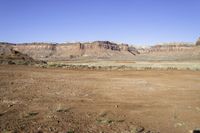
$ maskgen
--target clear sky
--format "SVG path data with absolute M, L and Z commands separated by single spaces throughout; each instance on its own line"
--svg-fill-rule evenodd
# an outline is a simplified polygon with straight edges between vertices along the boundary
M 200 35 L 200 0 L 0 0 L 0 41 L 13 42 L 19 43 L 20 42 L 60 42 L 83 41 L 106 40 L 133 44 L 150 45 L 161 42 L 177 42 L 181 41 L 186 42 L 195 42 Z

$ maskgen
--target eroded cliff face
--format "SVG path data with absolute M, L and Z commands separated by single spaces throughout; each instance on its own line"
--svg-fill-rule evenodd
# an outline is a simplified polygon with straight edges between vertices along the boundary
M 195 44 L 187 43 L 168 43 L 161 45 L 157 45 L 147 48 L 139 48 L 137 49 L 140 54 L 138 55 L 137 55 L 136 59 L 135 57 L 133 58 L 137 60 L 156 61 L 182 61 L 199 60 L 200 58 L 200 47 L 195 46 Z
M 28 54 L 24 54 L 18 51 L 14 50 L 13 45 L 14 47 L 14 44 L 4 43 L 0 43 L 0 64 L 13 64 L 28 65 L 39 64 L 43 64 L 46 62 L 35 60 L 27 55 Z
M 43 43 L 41 44 L 37 43 L 39 44 L 17 44 L 13 46 L 14 50 L 18 51 L 22 53 L 26 54 L 31 57 L 35 59 L 37 59 L 41 60 L 48 57 L 53 54 L 53 53 L 56 48 L 55 49 L 56 45 L 52 44 L 47 44 Z
M 107 41 L 95 41 L 97 42 L 87 43 L 67 43 L 57 44 L 39 43 L 19 44 L 13 46 L 14 49 L 21 52 L 26 54 L 35 59 L 46 60 L 65 60 L 69 59 L 86 58 L 96 58 L 100 59 L 119 58 L 131 58 L 131 56 L 135 56 L 130 52 L 129 47 L 127 44 L 117 44 Z M 136 52 L 137 50 L 136 49 L 132 49 L 133 54 L 134 53 L 138 53 Z
M 165 43 L 167 44 L 159 45 L 152 46 L 148 48 L 138 48 L 138 50 L 141 54 L 144 53 L 153 53 L 164 52 L 162 53 L 167 52 L 165 53 L 172 52 L 182 52 L 192 50 L 196 47 L 195 46 L 194 44 L 186 43 Z
M 136 48 L 127 44 L 118 44 L 107 41 L 94 41 L 96 42 L 80 43 L 65 43 L 59 44 L 41 43 L 37 43 L 15 44 L 10 44 L 5 43 L 4 45 L 8 45 L 14 49 L 12 50 L 18 51 L 21 53 L 25 54 L 32 58 L 36 60 L 43 60 L 52 61 L 67 60 L 84 59 L 88 59 L 119 60 L 140 60 L 144 61 L 153 60 L 167 60 L 165 61 L 172 60 L 199 60 L 200 58 L 200 47 L 195 45 L 196 44 L 182 43 L 167 43 L 163 45 L 157 45 L 150 47 L 148 47 Z

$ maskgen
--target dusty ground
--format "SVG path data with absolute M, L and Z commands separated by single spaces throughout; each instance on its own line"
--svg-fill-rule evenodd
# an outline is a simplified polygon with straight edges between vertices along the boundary
M 103 132 L 107 133 L 116 132 L 135 132 L 135 130 L 143 130 L 142 126 L 147 131 L 152 131 L 164 133 L 188 133 L 193 129 L 200 127 L 200 71 L 157 71 L 153 70 L 145 71 L 77 71 L 54 68 L 49 69 L 43 68 L 38 68 L 22 66 L 0 66 L 0 133 L 17 132 L 59 132 L 63 133 L 96 132 Z

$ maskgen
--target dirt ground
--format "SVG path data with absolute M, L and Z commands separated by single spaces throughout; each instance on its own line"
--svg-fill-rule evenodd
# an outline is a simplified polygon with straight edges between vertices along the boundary
M 174 133 L 187 133 L 196 128 L 200 128 L 200 71 L 160 71 L 156 70 L 140 71 L 117 71 L 67 70 L 60 68 L 39 68 L 24 66 L 11 66 L 0 66 L 0 133 L 7 133 L 13 132 L 36 133 L 52 133 L 56 132 L 61 133 L 80 133 L 84 132 L 93 133 L 110 133 L 114 132 L 121 133 L 147 132 Z

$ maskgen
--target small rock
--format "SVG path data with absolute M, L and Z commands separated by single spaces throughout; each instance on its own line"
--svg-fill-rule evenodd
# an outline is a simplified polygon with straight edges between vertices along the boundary
M 29 112 L 29 115 L 34 116 L 40 114 L 37 112 Z
M 137 132 L 140 132 L 144 131 L 144 127 L 138 126 L 136 129 Z
M 40 113 L 36 112 L 30 112 L 26 115 L 25 116 L 25 117 L 34 116 L 38 115 Z
M 109 124 L 113 123 L 113 120 L 107 119 L 97 119 L 96 121 L 99 123 L 105 124 Z
M 9 108 L 13 106 L 15 104 L 11 104 L 7 106 L 9 107 Z
M 51 131 L 54 131 L 52 127 L 51 128 L 50 126 L 49 131 L 53 132 Z
M 102 112 L 98 115 L 101 117 L 105 117 L 107 114 L 107 112 Z
M 196 110 L 200 112 L 200 107 L 196 107 Z
M 57 112 L 64 112 L 65 113 L 70 111 L 70 108 L 66 109 L 58 109 Z
M 83 96 L 87 97 L 90 95 L 86 94 Z
M 200 133 L 200 129 L 195 129 L 191 132 L 194 133 Z
M 0 116 L 3 116 L 4 114 L 5 113 L 0 113 Z
M 36 133 L 42 133 L 44 132 L 40 130 Z
M 134 126 L 133 128 L 132 126 L 131 133 L 140 133 L 144 131 L 145 130 L 144 127 L 140 126 Z
M 173 126 L 176 127 L 181 127 L 185 125 L 185 123 L 181 122 L 183 123 L 177 123 Z

